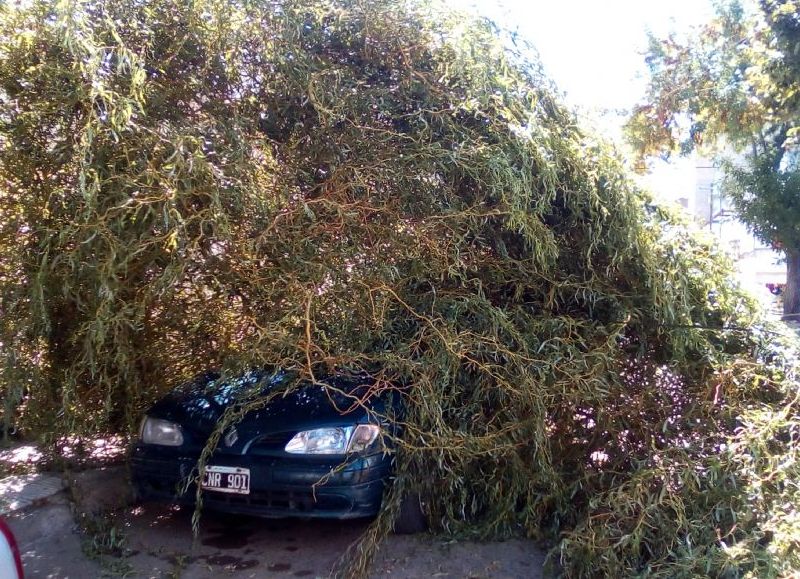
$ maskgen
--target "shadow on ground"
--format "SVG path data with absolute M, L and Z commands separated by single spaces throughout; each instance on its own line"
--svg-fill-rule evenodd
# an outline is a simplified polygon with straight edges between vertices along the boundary
M 111 511 L 100 509 L 125 495 L 124 469 L 113 468 L 83 472 L 69 485 L 88 501 L 74 505 L 63 491 L 40 503 L 12 513 L 9 521 L 20 545 L 27 577 L 74 578 L 109 576 L 216 578 L 326 577 L 339 557 L 367 528 L 368 520 L 340 521 L 285 519 L 271 520 L 206 512 L 202 517 L 200 535 L 195 540 L 191 531 L 191 509 L 150 503 L 121 507 Z M 449 541 L 426 534 L 411 536 L 392 536 L 384 543 L 372 568 L 370 577 L 415 578 L 420 577 L 483 578 L 541 578 L 542 552 L 530 541 L 520 540 L 486 543 Z

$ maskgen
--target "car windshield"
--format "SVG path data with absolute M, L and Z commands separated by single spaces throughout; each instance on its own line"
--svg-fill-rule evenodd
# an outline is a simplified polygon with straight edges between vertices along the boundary
M 296 377 L 295 373 L 280 369 L 265 370 L 261 369 L 254 369 L 246 372 L 240 376 L 232 379 L 223 379 L 219 374 L 215 374 L 203 383 L 199 384 L 200 390 L 206 398 L 221 406 L 227 405 L 234 401 L 261 395 L 266 395 L 277 387 L 289 384 Z
M 295 407 L 305 407 L 309 413 L 313 408 L 332 407 L 344 414 L 359 405 L 359 400 L 369 396 L 373 380 L 366 374 L 332 374 L 317 377 L 318 383 L 312 383 L 304 380 L 298 383 L 298 372 L 290 370 L 269 368 L 248 370 L 236 378 L 226 378 L 217 372 L 209 372 L 176 389 L 173 394 L 183 409 L 199 419 L 216 420 L 220 411 L 236 403 L 245 403 L 278 391 L 277 401 L 282 408 Z M 285 390 L 291 390 L 289 394 L 283 395 Z

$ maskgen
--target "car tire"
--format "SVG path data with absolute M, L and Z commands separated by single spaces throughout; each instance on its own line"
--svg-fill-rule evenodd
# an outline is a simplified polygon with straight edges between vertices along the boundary
M 141 504 L 143 501 L 143 497 L 141 492 L 137 485 L 133 481 L 129 481 L 127 500 L 128 505 L 133 506 Z
M 419 494 L 415 493 L 409 493 L 404 496 L 401 502 L 400 509 L 395 520 L 393 529 L 395 534 L 403 535 L 420 533 L 428 529 L 426 516 L 423 510 L 421 500 Z

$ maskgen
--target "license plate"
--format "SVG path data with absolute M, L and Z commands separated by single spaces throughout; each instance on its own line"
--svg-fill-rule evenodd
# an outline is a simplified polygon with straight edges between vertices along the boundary
M 201 486 L 203 489 L 219 492 L 241 494 L 249 494 L 250 490 L 250 473 L 249 469 L 236 467 L 216 466 L 206 466 Z

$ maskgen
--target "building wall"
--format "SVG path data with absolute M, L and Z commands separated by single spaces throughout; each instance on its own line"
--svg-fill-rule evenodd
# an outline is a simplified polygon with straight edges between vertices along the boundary
M 721 172 L 710 160 L 699 157 L 695 157 L 695 184 L 693 200 L 689 210 L 701 226 L 710 230 L 719 240 L 723 248 L 727 250 L 736 264 L 741 281 L 746 285 L 762 286 L 767 283 L 785 283 L 786 273 L 781 253 L 775 251 L 752 235 L 744 224 L 737 219 L 731 203 L 720 195 L 719 185 L 721 180 Z

